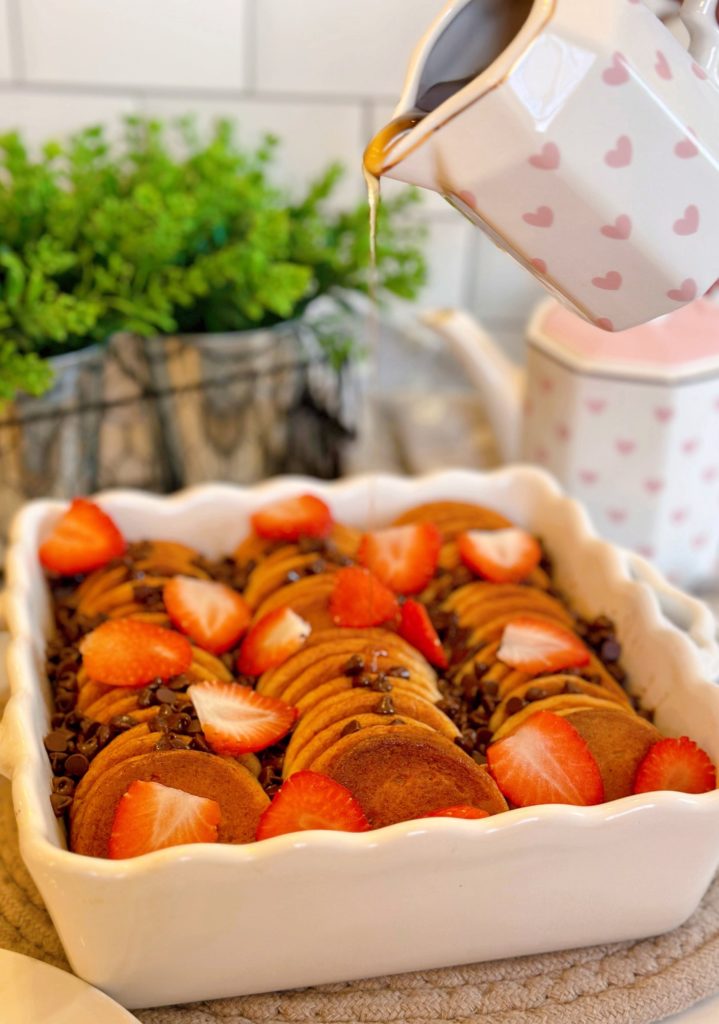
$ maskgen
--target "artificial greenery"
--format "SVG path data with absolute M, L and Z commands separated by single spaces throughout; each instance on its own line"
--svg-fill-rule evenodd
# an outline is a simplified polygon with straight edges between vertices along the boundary
M 50 143 L 33 159 L 18 133 L 0 136 L 0 401 L 21 390 L 38 395 L 52 382 L 46 358 L 101 342 L 118 330 L 149 336 L 160 333 L 232 331 L 266 326 L 300 316 L 318 296 L 331 296 L 343 303 L 350 294 L 369 290 L 369 241 L 366 203 L 339 213 L 330 201 L 343 169 L 334 164 L 296 201 L 272 183 L 277 141 L 268 136 L 256 150 L 239 146 L 230 122 L 218 122 L 207 141 L 201 139 L 191 118 L 167 126 L 155 120 L 128 117 L 118 143 L 100 126 L 84 130 L 65 143 Z M 403 215 L 416 196 L 408 192 L 383 204 L 380 214 L 377 279 L 379 293 L 413 298 L 424 279 L 425 267 L 420 248 L 421 231 Z M 351 354 L 346 333 L 324 327 L 317 334 L 335 364 Z

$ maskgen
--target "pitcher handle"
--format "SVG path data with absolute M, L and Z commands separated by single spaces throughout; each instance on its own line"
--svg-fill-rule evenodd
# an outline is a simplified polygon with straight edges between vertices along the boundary
M 689 51 L 699 66 L 704 70 L 715 85 L 719 85 L 719 0 L 684 0 L 680 16 L 689 33 L 690 39 Z

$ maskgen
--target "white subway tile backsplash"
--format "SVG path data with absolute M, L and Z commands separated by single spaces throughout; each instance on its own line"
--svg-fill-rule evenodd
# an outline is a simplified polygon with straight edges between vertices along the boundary
M 397 303 L 396 312 L 399 318 L 416 317 L 424 310 L 436 307 L 454 307 L 466 305 L 466 294 L 467 262 L 472 246 L 472 233 L 475 229 L 458 217 L 454 222 L 428 221 L 428 233 L 424 248 L 428 263 L 428 281 L 415 304 Z
M 7 80 L 11 78 L 11 64 L 9 12 L 7 0 L 0 0 L 0 80 Z
M 26 74 L 29 80 L 46 82 L 83 83 L 99 85 L 230 89 L 244 86 L 243 34 L 247 0 L 72 0 L 21 0 L 22 28 Z
M 444 6 L 441 0 L 364 0 L 359 4 L 344 0 L 258 0 L 257 88 L 284 92 L 296 90 L 331 96 L 347 95 L 399 97 L 409 58 L 422 33 Z
M 496 247 L 488 237 L 481 235 L 478 263 L 474 271 L 476 276 L 473 283 L 474 311 L 486 323 L 524 323 L 532 309 L 539 299 L 546 295 L 544 288 L 518 263 L 505 252 Z
M 362 148 L 361 115 L 360 106 L 351 104 L 326 107 L 316 103 L 264 100 L 215 101 L 194 99 L 189 101 L 152 97 L 143 102 L 143 110 L 147 113 L 169 118 L 195 112 L 200 124 L 207 124 L 218 118 L 230 118 L 237 121 L 239 139 L 252 146 L 265 133 L 277 134 L 281 141 L 277 162 L 278 180 L 285 185 L 300 186 L 323 171 L 331 162 L 340 161 L 346 166 L 346 172 L 336 191 L 333 205 L 346 207 L 357 202 L 365 193 L 360 167 Z
M 21 128 L 24 138 L 33 146 L 37 146 L 51 139 L 58 139 L 87 126 L 99 124 L 105 124 L 119 130 L 121 117 L 136 111 L 137 106 L 133 98 L 118 96 L 98 96 L 78 94 L 64 94 L 56 91 L 42 92 L 29 92 L 16 89 L 0 90 L 0 132 Z

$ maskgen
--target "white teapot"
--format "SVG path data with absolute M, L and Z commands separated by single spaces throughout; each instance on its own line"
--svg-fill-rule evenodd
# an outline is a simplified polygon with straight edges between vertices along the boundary
M 369 171 L 438 191 L 579 314 L 604 329 L 620 331 L 676 309 L 705 294 L 719 276 L 719 121 L 717 0 L 685 0 L 682 15 L 692 37 L 690 53 L 640 0 L 450 0 L 415 51 L 394 121 L 379 133 L 367 149 L 364 162 Z
M 447 340 L 480 394 L 493 427 L 501 455 L 507 461 L 520 459 L 547 467 L 573 496 L 582 501 L 602 534 L 654 561 L 673 582 L 694 587 L 711 581 L 719 569 L 719 306 L 702 299 L 672 314 L 613 336 L 585 322 L 550 298 L 538 307 L 528 327 L 527 371 L 512 364 L 480 325 L 463 312 L 436 309 L 423 318 Z

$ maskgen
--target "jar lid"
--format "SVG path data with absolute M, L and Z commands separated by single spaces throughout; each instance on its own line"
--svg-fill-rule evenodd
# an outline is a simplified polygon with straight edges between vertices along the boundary
M 621 332 L 607 332 L 585 321 L 552 298 L 542 303 L 532 319 L 529 330 L 530 340 L 553 351 L 555 355 L 588 368 L 622 372 L 642 371 L 671 377 L 708 370 L 719 365 L 719 305 L 708 299 L 699 299 L 674 312 Z

